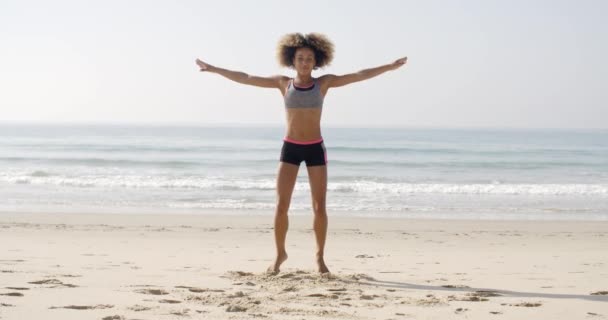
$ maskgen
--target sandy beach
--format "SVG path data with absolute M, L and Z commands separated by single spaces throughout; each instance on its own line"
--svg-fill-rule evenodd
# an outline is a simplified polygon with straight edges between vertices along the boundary
M 310 217 L 296 216 L 291 218 L 287 242 L 289 258 L 284 264 L 281 273 L 275 275 L 264 273 L 274 254 L 271 217 L 235 211 L 230 214 L 189 215 L 131 214 L 0 214 L 0 319 L 379 319 L 608 319 L 608 222 L 467 221 L 351 218 L 331 218 L 326 256 L 331 275 L 323 277 L 314 271 L 314 241 Z

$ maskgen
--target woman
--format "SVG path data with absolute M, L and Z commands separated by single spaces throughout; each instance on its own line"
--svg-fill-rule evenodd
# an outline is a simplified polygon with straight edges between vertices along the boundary
M 329 39 L 322 34 L 312 33 L 305 35 L 293 32 L 282 37 L 277 48 L 277 57 L 281 66 L 295 69 L 296 75 L 292 78 L 280 75 L 268 77 L 253 76 L 242 72 L 228 70 L 211 65 L 198 59 L 196 61 L 201 71 L 216 73 L 239 83 L 261 87 L 279 89 L 284 99 L 287 122 L 286 131 L 280 158 L 277 181 L 277 201 L 274 222 L 275 243 L 277 252 L 275 261 L 267 270 L 278 274 L 281 265 L 288 257 L 285 247 L 285 241 L 288 228 L 288 211 L 300 164 L 303 160 L 306 163 L 311 192 L 314 215 L 313 226 L 317 244 L 316 261 L 320 274 L 329 272 L 324 260 L 324 251 L 328 221 L 326 212 L 327 160 L 320 127 L 323 100 L 329 89 L 372 78 L 385 72 L 399 68 L 406 63 L 407 58 L 401 58 L 392 63 L 354 73 L 342 75 L 327 74 L 313 79 L 312 70 L 329 65 L 333 57 L 333 45 Z

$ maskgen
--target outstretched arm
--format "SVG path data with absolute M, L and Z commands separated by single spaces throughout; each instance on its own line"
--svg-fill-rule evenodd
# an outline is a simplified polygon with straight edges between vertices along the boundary
M 201 72 L 209 72 L 218 74 L 233 81 L 243 84 L 255 86 L 259 87 L 272 88 L 276 88 L 281 89 L 284 87 L 283 82 L 288 81 L 288 77 L 282 76 L 261 77 L 257 76 L 250 75 L 246 73 L 238 71 L 234 71 L 221 68 L 213 66 L 200 60 L 201 59 L 196 59 L 196 63 L 199 67 Z
M 323 76 L 324 80 L 326 83 L 327 88 L 338 87 L 347 85 L 352 83 L 369 79 L 388 71 L 394 70 L 404 65 L 407 61 L 407 57 L 404 57 L 397 60 L 392 63 L 373 68 L 366 69 L 353 73 L 342 75 L 336 75 L 330 74 Z

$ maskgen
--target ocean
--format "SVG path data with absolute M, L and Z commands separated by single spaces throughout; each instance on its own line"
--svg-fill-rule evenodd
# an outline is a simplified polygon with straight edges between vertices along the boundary
M 329 160 L 327 206 L 329 215 L 408 218 L 518 220 L 567 220 L 608 221 L 608 130 L 364 128 L 324 128 L 323 133 Z M 0 129 L 0 212 L 18 212 L 172 213 L 274 214 L 275 182 L 284 128 L 231 126 L 219 127 L 131 125 L 77 125 L 1 124 Z M 291 205 L 291 214 L 310 215 L 312 210 L 305 165 L 302 163 Z

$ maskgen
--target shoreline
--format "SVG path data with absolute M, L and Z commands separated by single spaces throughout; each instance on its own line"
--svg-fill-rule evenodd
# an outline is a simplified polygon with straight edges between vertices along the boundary
M 602 216 L 591 218 L 587 215 L 583 218 L 574 218 L 570 215 L 566 215 L 561 218 L 557 218 L 550 213 L 537 213 L 532 215 L 521 213 L 491 213 L 482 215 L 478 214 L 445 213 L 441 214 L 437 213 L 429 214 L 417 213 L 412 211 L 408 217 L 399 211 L 362 211 L 349 215 L 347 210 L 328 211 L 328 219 L 354 219 L 371 220 L 376 219 L 389 220 L 424 221 L 469 222 L 473 223 L 480 222 L 494 222 L 498 223 L 515 222 L 546 223 L 556 222 L 563 223 L 608 223 L 608 218 Z M 88 210 L 88 208 L 76 207 L 62 210 L 58 209 L 42 210 L 29 209 L 9 210 L 5 208 L 0 208 L 0 216 L 20 215 L 25 216 L 45 215 L 104 216 L 149 216 L 192 217 L 225 216 L 254 217 L 265 217 L 271 219 L 274 215 L 274 209 L 265 210 L 257 209 L 177 209 L 155 208 L 116 208 Z M 289 211 L 289 218 L 312 218 L 312 210 L 293 209 Z M 546 218 L 538 218 L 545 214 Z

